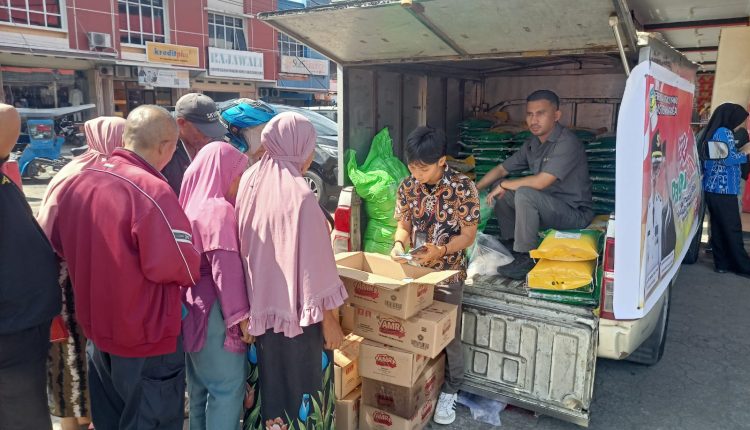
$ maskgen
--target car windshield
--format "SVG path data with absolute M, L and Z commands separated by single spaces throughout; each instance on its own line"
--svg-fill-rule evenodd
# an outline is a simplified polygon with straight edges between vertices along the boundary
M 282 105 L 271 105 L 278 112 L 293 112 L 298 113 L 308 118 L 313 124 L 318 136 L 337 136 L 338 132 L 337 123 L 324 116 L 312 111 L 305 109 Z

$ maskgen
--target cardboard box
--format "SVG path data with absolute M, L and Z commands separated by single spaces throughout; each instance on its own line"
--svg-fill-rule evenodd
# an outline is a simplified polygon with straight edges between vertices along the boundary
M 351 333 L 345 339 L 340 348 L 334 351 L 334 365 L 335 393 L 336 399 L 342 399 L 359 386 L 361 382 L 358 369 L 359 350 L 360 344 L 364 339 Z
M 413 317 L 408 319 L 401 319 L 389 315 L 365 308 L 356 308 L 354 333 L 370 340 L 383 343 L 432 358 L 436 358 L 454 337 L 458 306 L 436 301 L 429 307 L 421 311 Z
M 364 307 L 404 319 L 409 318 L 432 304 L 435 284 L 441 283 L 457 273 L 456 271 L 442 271 L 438 272 L 427 268 L 401 264 L 394 261 L 388 256 L 377 254 L 359 252 L 338 254 L 336 258 L 337 262 L 338 272 L 347 290 L 349 297 L 349 302 L 357 307 Z
M 405 418 L 413 417 L 421 405 L 433 398 L 437 398 L 445 378 L 445 354 L 441 355 L 429 363 L 416 383 L 410 387 L 405 387 L 374 380 L 362 378 L 362 404 L 375 407 L 383 411 L 389 412 Z
M 335 412 L 335 421 L 337 430 L 357 430 L 359 422 L 359 415 L 361 396 L 361 388 L 357 388 L 343 399 L 336 401 Z
M 410 419 L 400 417 L 396 415 L 370 406 L 360 405 L 360 430 L 421 430 L 428 424 L 433 415 L 437 401 L 437 399 L 431 399 L 420 406 L 416 414 Z
M 360 345 L 359 372 L 361 378 L 366 377 L 370 379 L 405 387 L 410 387 L 414 385 L 429 361 L 428 357 L 368 340 L 364 340 Z
M 353 305 L 347 303 L 340 308 L 341 320 L 341 327 L 345 334 L 349 334 L 353 331 L 354 323 L 355 309 Z

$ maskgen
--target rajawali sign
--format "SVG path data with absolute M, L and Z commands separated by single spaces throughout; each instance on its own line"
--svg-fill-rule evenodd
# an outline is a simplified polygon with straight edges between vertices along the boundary
M 263 54 L 254 52 L 231 50 L 209 47 L 208 50 L 208 67 L 210 76 L 221 77 L 228 77 L 244 79 L 255 79 L 260 80 L 264 79 L 264 63 Z

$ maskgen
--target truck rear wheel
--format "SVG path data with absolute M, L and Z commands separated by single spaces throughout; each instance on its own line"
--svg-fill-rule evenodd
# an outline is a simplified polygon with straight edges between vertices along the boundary
M 640 364 L 651 366 L 657 364 L 661 359 L 664 353 L 666 341 L 671 301 L 671 297 L 672 285 L 670 285 L 665 293 L 665 299 L 660 310 L 659 319 L 656 327 L 652 333 L 643 343 L 639 348 L 626 358 L 626 360 Z

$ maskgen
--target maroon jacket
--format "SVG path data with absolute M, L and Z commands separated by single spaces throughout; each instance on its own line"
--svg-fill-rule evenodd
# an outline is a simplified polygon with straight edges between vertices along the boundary
M 192 245 L 191 227 L 174 193 L 161 174 L 138 155 L 128 150 L 117 149 L 106 163 L 85 170 L 65 183 L 60 193 L 58 211 L 51 239 L 54 247 L 67 262 L 75 295 L 76 317 L 85 334 L 102 351 L 124 357 L 147 357 L 175 352 L 181 325 L 181 287 L 189 287 L 199 280 L 200 256 Z

